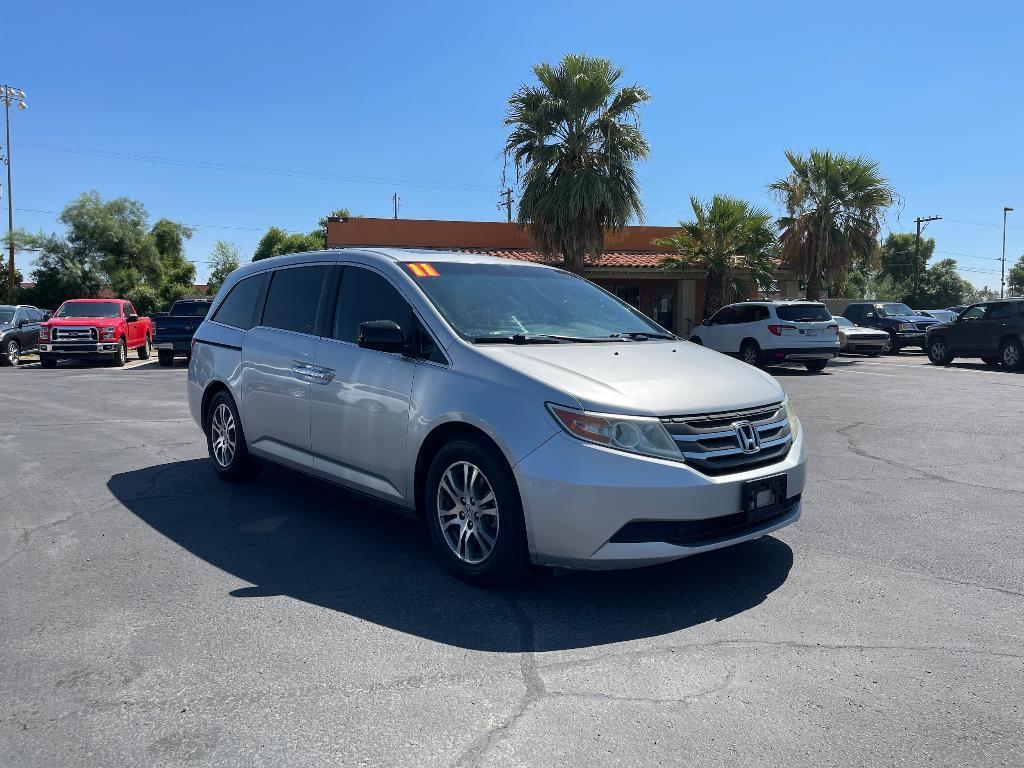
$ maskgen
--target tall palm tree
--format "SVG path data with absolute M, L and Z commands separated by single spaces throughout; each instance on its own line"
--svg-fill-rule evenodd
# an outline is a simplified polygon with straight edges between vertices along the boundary
M 812 150 L 806 157 L 786 150 L 786 156 L 792 168 L 788 176 L 769 185 L 786 207 L 787 215 L 778 219 L 783 261 L 807 279 L 807 299 L 819 300 L 824 280 L 842 282 L 854 258 L 869 260 L 875 251 L 883 210 L 895 202 L 896 195 L 876 163 L 862 156 L 855 157 L 823 151 Z
M 538 250 L 548 256 L 562 255 L 567 269 L 582 274 L 586 256 L 597 257 L 603 252 L 605 232 L 622 230 L 633 218 L 641 222 L 644 216 L 633 164 L 649 156 L 649 147 L 638 126 L 638 107 L 650 99 L 646 90 L 636 84 L 615 89 L 623 73 L 609 59 L 567 54 L 556 67 L 543 63 L 532 68 L 540 84 L 521 86 L 509 99 L 505 125 L 513 126 L 503 153 L 513 160 L 521 187 L 518 209 L 518 223 L 527 227 Z
M 673 248 L 676 253 L 663 259 L 662 265 L 667 268 L 692 267 L 704 270 L 706 275 L 703 309 L 703 317 L 708 318 L 723 305 L 727 288 L 743 293 L 749 284 L 738 275 L 740 270 L 748 272 L 760 288 L 768 290 L 772 283 L 772 260 L 776 239 L 771 214 L 766 210 L 754 207 L 745 201 L 725 195 L 714 195 L 709 206 L 694 197 L 690 199 L 695 219 L 680 222 L 680 231 L 673 237 L 654 241 L 656 245 Z

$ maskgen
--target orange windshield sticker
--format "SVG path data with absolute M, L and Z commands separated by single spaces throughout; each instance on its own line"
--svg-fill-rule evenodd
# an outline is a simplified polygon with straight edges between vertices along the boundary
M 409 263 L 407 265 L 410 271 L 417 277 L 436 277 L 440 275 L 430 263 Z

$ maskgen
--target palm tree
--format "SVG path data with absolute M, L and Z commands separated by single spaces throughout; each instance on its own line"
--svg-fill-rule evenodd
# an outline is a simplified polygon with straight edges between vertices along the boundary
M 743 294 L 749 284 L 738 275 L 739 270 L 747 271 L 760 288 L 768 290 L 772 284 L 772 259 L 776 238 L 771 215 L 767 210 L 753 207 L 745 201 L 725 195 L 715 195 L 708 206 L 693 196 L 690 200 L 695 218 L 691 221 L 680 221 L 680 231 L 673 237 L 653 241 L 656 245 L 673 248 L 676 253 L 663 259 L 662 266 L 666 268 L 693 267 L 706 271 L 703 316 L 707 319 L 723 305 L 726 289 Z
M 638 126 L 638 106 L 650 100 L 646 90 L 635 84 L 615 90 L 622 73 L 609 59 L 567 54 L 556 67 L 543 63 L 532 68 L 540 85 L 522 85 L 509 99 L 505 125 L 513 126 L 503 153 L 513 160 L 521 187 L 518 209 L 518 224 L 528 227 L 537 250 L 548 256 L 562 255 L 567 269 L 582 274 L 586 256 L 598 257 L 603 251 L 605 233 L 622 230 L 632 219 L 643 221 L 643 211 L 633 163 L 646 158 L 650 150 Z
M 769 185 L 786 207 L 787 215 L 778 219 L 783 261 L 807 279 L 806 299 L 819 300 L 823 281 L 842 282 L 852 262 L 858 257 L 870 261 L 874 252 L 884 209 L 895 202 L 896 194 L 879 171 L 877 163 L 865 158 L 812 150 L 806 157 L 786 150 L 786 156 L 793 170 L 788 176 Z

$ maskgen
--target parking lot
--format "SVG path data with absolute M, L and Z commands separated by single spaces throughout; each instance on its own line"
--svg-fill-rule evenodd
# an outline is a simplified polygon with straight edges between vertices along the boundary
M 544 571 L 512 591 L 483 591 L 455 581 L 436 563 L 417 524 L 326 486 L 272 468 L 250 485 L 224 485 L 207 465 L 205 440 L 186 411 L 183 362 L 171 369 L 136 360 L 123 370 L 86 364 L 44 371 L 35 363 L 0 370 L 0 584 L 0 766 L 227 765 L 459 766 L 654 765 L 1019 765 L 1024 749 L 1024 453 L 1024 376 L 968 361 L 937 369 L 918 353 L 895 357 L 838 359 L 820 376 L 798 369 L 775 371 L 803 422 L 811 450 L 803 519 L 775 536 L 665 566 L 626 572 L 552 574 Z

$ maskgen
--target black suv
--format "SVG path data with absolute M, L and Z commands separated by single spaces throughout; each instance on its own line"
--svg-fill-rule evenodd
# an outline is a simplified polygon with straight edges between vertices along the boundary
M 1009 299 L 984 302 L 970 306 L 953 322 L 934 325 L 927 331 L 927 351 L 930 361 L 937 365 L 948 365 L 955 357 L 979 357 L 988 365 L 1004 365 L 1008 368 L 1019 370 L 1024 368 L 1024 299 Z
M 40 325 L 45 319 L 43 311 L 28 305 L 0 305 L 0 364 L 17 365 L 25 352 L 33 352 L 37 350 Z
M 842 315 L 859 326 L 874 328 L 888 332 L 891 340 L 889 352 L 897 355 L 902 348 L 911 347 L 925 348 L 927 329 L 939 322 L 934 318 L 920 314 L 899 302 L 854 302 L 848 305 Z

